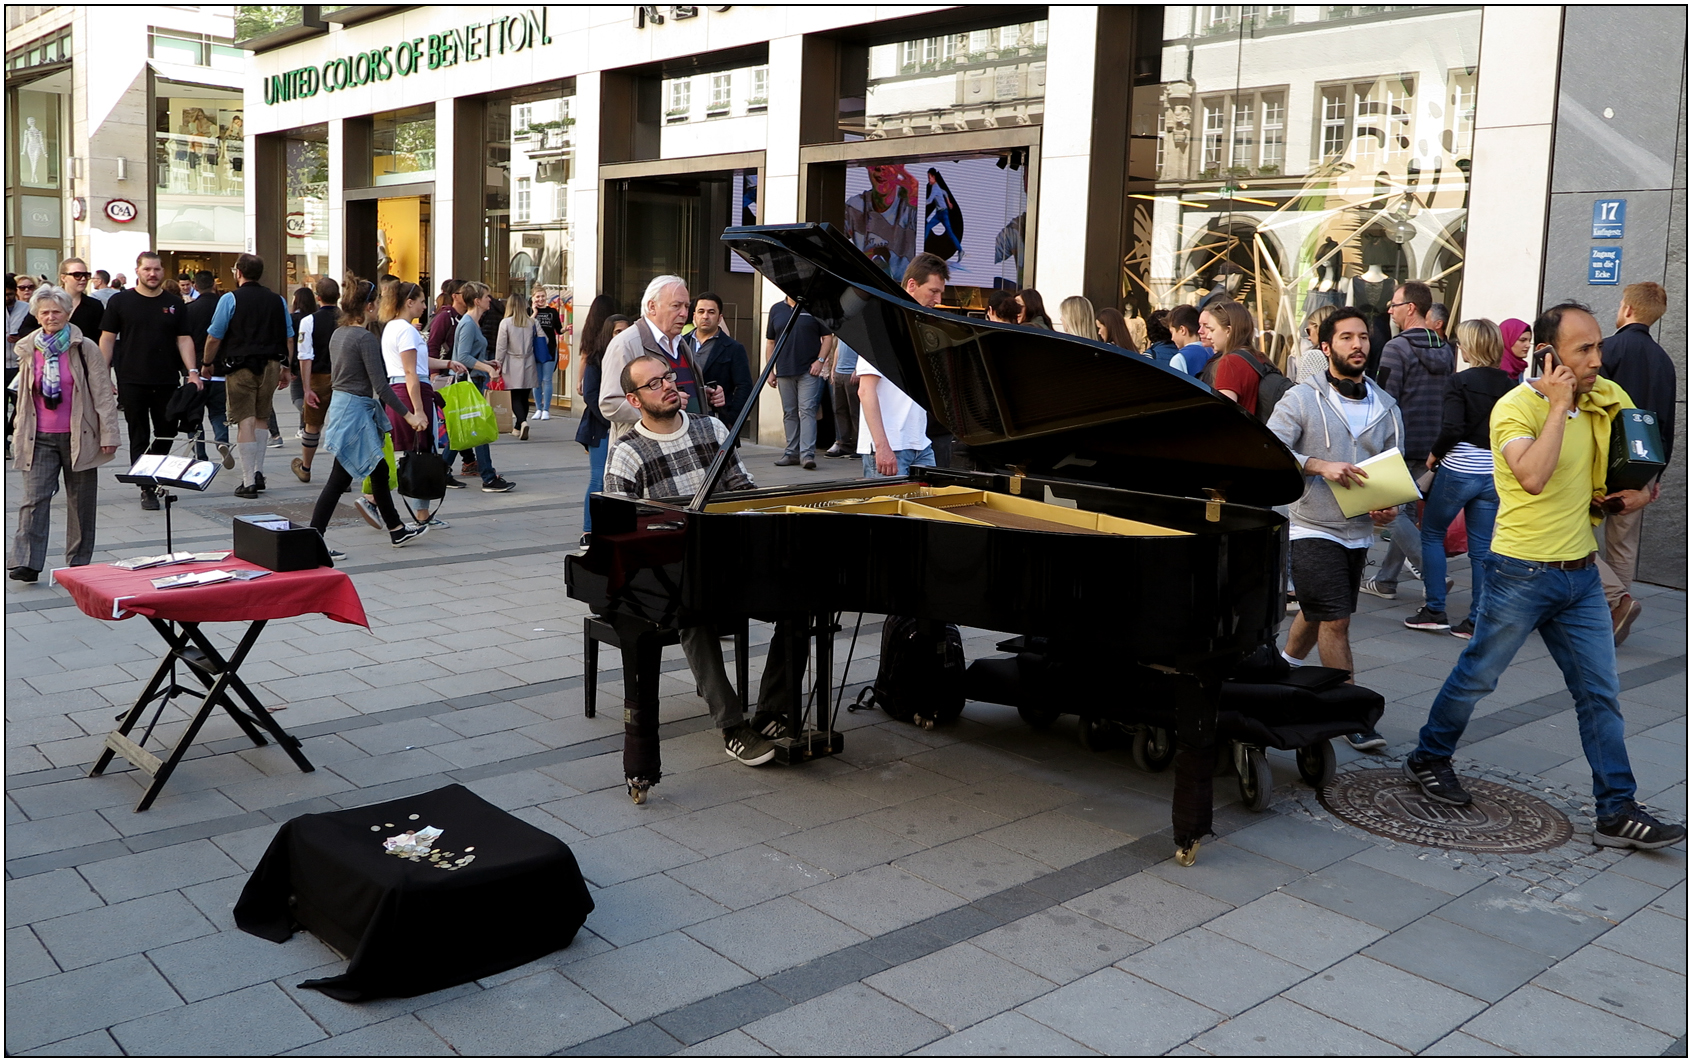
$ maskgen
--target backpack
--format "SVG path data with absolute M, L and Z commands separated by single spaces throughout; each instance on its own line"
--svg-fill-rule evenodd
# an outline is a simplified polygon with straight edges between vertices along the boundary
M 1245 359 L 1259 375 L 1256 415 L 1261 423 L 1267 424 L 1279 400 L 1296 384 L 1273 365 L 1254 354 L 1249 356 L 1241 352 L 1235 352 Z
M 878 672 L 873 685 L 861 691 L 855 707 L 875 704 L 896 720 L 915 723 L 926 728 L 955 721 L 961 713 L 965 699 L 965 666 L 960 628 L 955 625 L 889 615 L 884 624 Z

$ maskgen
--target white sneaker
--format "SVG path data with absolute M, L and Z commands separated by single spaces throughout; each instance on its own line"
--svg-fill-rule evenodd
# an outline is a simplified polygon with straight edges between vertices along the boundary
M 543 421 L 551 419 L 550 411 L 546 410 L 543 410 L 538 413 L 538 418 Z

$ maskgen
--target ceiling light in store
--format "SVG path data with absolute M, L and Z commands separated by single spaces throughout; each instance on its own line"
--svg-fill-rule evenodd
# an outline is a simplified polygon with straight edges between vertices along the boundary
M 1215 204 L 1214 203 L 1186 201 L 1174 197 L 1156 196 L 1141 194 L 1129 194 L 1128 198 L 1156 201 L 1171 202 L 1186 206 L 1207 209 Z

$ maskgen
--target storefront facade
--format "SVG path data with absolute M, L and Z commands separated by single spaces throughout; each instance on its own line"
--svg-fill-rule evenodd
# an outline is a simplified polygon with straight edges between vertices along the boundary
M 1343 300 L 1383 310 L 1397 281 L 1425 279 L 1456 316 L 1529 317 L 1542 292 L 1563 7 L 1266 6 L 898 7 L 771 7 L 347 8 L 257 42 L 247 81 L 248 237 L 257 253 L 287 260 L 289 284 L 323 273 L 388 271 L 433 286 L 449 276 L 489 281 L 500 294 L 541 284 L 566 310 L 604 292 L 629 313 L 650 276 L 669 271 L 724 297 L 731 330 L 759 357 L 767 310 L 779 296 L 716 242 L 726 224 L 832 221 L 893 275 L 923 249 L 946 256 L 955 274 L 947 305 L 979 315 L 993 288 L 1037 287 L 1052 310 L 1069 294 L 1138 314 L 1226 291 L 1252 310 L 1264 349 L 1284 358 L 1310 307 Z M 779 434 L 779 408 L 762 403 L 759 437 Z

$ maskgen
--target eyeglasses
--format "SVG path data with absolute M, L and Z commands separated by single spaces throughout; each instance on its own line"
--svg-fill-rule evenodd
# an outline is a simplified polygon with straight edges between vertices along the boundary
M 666 383 L 674 384 L 677 380 L 679 375 L 672 370 L 641 385 L 637 385 L 636 390 L 644 390 L 656 393 L 661 390 Z
M 92 274 L 86 271 L 78 271 L 76 272 L 66 272 L 60 275 L 64 276 L 87 281 Z
M 30 284 L 31 285 L 18 284 L 16 289 L 20 294 L 32 292 L 36 290 L 36 285 Z
M 1386 308 L 1388 311 L 1394 309 L 1413 305 L 1406 302 L 1394 302 L 1388 304 Z

